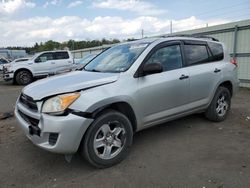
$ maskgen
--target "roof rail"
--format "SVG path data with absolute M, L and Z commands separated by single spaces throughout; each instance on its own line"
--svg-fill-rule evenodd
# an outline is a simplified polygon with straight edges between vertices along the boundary
M 213 37 L 204 35 L 194 34 L 179 34 L 175 35 L 166 35 L 161 37 L 185 37 L 200 38 L 209 39 L 213 41 L 218 41 L 219 43 L 219 40 Z

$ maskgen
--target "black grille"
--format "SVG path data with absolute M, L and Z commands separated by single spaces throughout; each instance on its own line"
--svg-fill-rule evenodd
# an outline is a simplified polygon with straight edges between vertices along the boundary
M 39 122 L 39 120 L 37 119 L 35 119 L 31 117 L 26 115 L 19 110 L 18 111 L 18 112 L 23 119 L 30 125 L 34 126 L 38 126 Z
M 38 111 L 37 105 L 35 101 L 34 102 L 33 98 L 26 95 L 22 93 L 19 100 L 20 100 L 21 103 L 28 108 L 34 111 Z
M 57 141 L 58 137 L 58 133 L 50 133 L 49 138 L 49 144 L 51 145 L 55 145 Z

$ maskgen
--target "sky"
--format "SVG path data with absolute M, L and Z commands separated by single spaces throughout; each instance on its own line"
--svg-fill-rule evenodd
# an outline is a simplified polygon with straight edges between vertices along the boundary
M 142 29 L 145 36 L 152 36 L 162 34 L 168 34 L 170 31 L 170 22 L 172 21 L 172 28 L 173 32 L 198 28 L 220 24 L 246 19 L 250 19 L 250 0 L 160 0 L 156 1 L 142 0 L 75 0 L 71 1 L 67 0 L 0 0 L 0 47 L 15 46 L 31 46 L 37 43 L 53 40 L 61 42 L 71 39 L 76 40 L 92 40 L 105 38 L 108 39 L 115 39 L 140 38 Z

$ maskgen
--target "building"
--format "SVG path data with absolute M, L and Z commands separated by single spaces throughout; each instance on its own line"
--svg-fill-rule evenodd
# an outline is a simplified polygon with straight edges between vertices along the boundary
M 238 65 L 238 77 L 240 81 L 240 86 L 245 87 L 250 87 L 250 19 L 246 20 L 235 22 L 219 25 L 191 30 L 174 33 L 171 35 L 192 34 L 205 35 L 213 37 L 218 39 L 225 44 L 232 58 L 236 58 Z M 80 50 L 72 51 L 75 57 L 80 58 L 89 53 L 96 53 L 101 51 L 107 48 L 106 46 L 101 46 L 103 47 L 98 47 Z

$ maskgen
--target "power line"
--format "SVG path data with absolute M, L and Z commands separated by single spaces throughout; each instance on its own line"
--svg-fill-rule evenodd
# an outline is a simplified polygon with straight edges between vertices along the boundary
M 237 13 L 232 14 L 228 16 L 227 17 L 228 13 L 226 14 L 219 15 L 221 16 L 219 17 L 218 21 L 225 19 L 232 19 L 228 21 L 234 21 L 239 17 L 244 16 L 248 16 L 250 19 L 250 12 L 241 14 L 238 14 L 242 12 L 239 12 Z M 175 26 L 182 25 L 182 23 L 173 23 L 173 29 L 174 27 Z M 207 21 L 203 20 L 209 24 L 209 20 Z M 205 23 L 203 24 L 198 24 L 201 25 L 205 25 Z M 238 19 L 243 19 L 241 18 L 240 18 Z
M 240 12 L 244 11 L 249 12 L 250 11 L 250 7 L 248 8 L 249 7 L 244 7 L 244 8 L 229 10 L 223 11 L 219 13 L 213 14 L 213 13 L 208 16 L 214 16 L 212 17 L 217 16 L 219 16 L 227 14 L 234 14 L 235 16 L 235 12 L 242 11 Z
M 223 10 L 229 8 L 231 8 L 237 6 L 246 4 L 247 2 L 250 3 L 250 0 L 248 0 L 246 1 L 232 5 L 231 6 L 227 6 L 215 9 L 201 13 L 195 15 L 198 16 L 199 16 L 207 14 L 212 12 L 213 13 L 217 11 Z
M 231 19 L 231 18 L 236 18 L 236 19 L 230 21 L 240 21 L 240 20 L 244 20 L 242 18 L 238 18 L 243 16 L 249 16 L 250 17 L 250 12 L 246 14 L 245 12 L 244 14 L 238 14 L 238 15 L 230 15 L 230 16 L 222 17 L 221 19 Z M 193 25 L 190 26 L 190 29 L 187 30 L 193 30 L 193 29 L 201 29 L 201 28 L 204 28 L 207 27 L 207 24 L 210 26 L 222 25 L 221 24 L 209 25 L 209 22 L 208 23 L 207 22 L 204 22 L 203 24 Z M 175 30 L 176 26 L 181 24 L 181 23 L 178 23 L 178 24 L 172 23 L 172 31 L 174 33 L 174 32 L 181 32 L 181 31 L 186 31 L 186 29 L 181 29 L 180 30 L 178 28 Z M 167 32 L 160 31 L 160 32 L 151 33 L 147 35 L 147 37 L 159 36 L 160 35 L 166 34 Z M 171 27 L 171 25 L 169 24 L 169 31 Z M 236 17 L 238 17 L 237 19 Z M 164 30 L 167 31 L 167 30 Z M 135 38 L 136 38 L 136 35 Z M 227 23 L 228 23 L 228 22 Z M 210 23 L 211 24 L 211 23 Z M 225 24 L 226 24 L 226 23 Z

